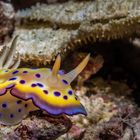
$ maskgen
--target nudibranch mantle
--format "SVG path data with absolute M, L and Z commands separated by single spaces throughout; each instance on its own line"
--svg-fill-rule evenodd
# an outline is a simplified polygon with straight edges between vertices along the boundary
M 2 68 L 0 71 L 0 123 L 4 124 L 5 125 L 11 125 L 19 123 L 23 118 L 27 116 L 30 111 L 32 111 L 40 109 L 45 111 L 51 115 L 58 115 L 65 114 L 71 116 L 71 115 L 80 114 L 87 115 L 85 108 L 83 106 L 78 98 L 75 94 L 70 84 L 80 72 L 84 69 L 87 64 L 89 59 L 89 55 L 85 57 L 83 61 L 74 69 L 68 73 L 66 74 L 59 73 L 60 66 L 61 62 L 61 58 L 60 55 L 58 55 L 52 69 L 46 68 L 33 69 L 29 68 L 16 68 L 12 69 L 6 68 Z M 8 61 L 7 64 L 1 64 L 9 67 L 10 63 Z

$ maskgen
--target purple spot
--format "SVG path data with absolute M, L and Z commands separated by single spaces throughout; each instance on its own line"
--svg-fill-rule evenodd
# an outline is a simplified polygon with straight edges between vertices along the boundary
M 67 81 L 63 79 L 62 82 L 67 85 L 69 83 Z
M 0 113 L 0 117 L 2 117 L 2 113 Z
M 18 100 L 17 103 L 18 104 L 22 103 L 22 101 L 20 100 Z
M 15 74 L 19 72 L 18 70 L 17 70 L 12 73 L 13 74 Z
M 41 76 L 38 72 L 35 76 L 38 78 L 42 77 Z
M 22 84 L 25 84 L 25 80 L 20 80 L 21 85 Z
M 38 83 L 36 84 L 40 87 L 42 87 L 44 86 L 40 83 Z
M 38 86 L 35 84 L 30 85 L 33 87 L 34 87 Z
M 18 108 L 18 112 L 21 112 L 23 110 L 19 109 Z
M 27 71 L 23 71 L 24 74 L 25 72 L 25 74 L 29 72 Z
M 8 72 L 8 70 L 3 71 L 6 72 Z
M 48 94 L 48 91 L 47 90 L 43 90 L 44 93 L 47 94 Z
M 57 72 L 61 75 L 64 75 L 66 73 L 62 70 L 60 70 Z
M 13 118 L 15 116 L 12 114 L 10 114 L 10 118 Z
M 72 90 L 69 90 L 68 93 L 70 95 L 72 95 Z
M 7 106 L 6 102 L 5 104 L 4 102 L 2 105 L 3 108 L 6 108 Z
M 12 78 L 10 78 L 9 81 L 18 79 L 15 77 Z
M 62 94 L 60 92 L 56 91 L 54 93 L 55 96 L 60 96 Z
M 68 98 L 66 95 L 62 97 L 65 99 L 66 101 Z
M 25 106 L 26 109 L 28 105 L 27 104 L 23 105 Z

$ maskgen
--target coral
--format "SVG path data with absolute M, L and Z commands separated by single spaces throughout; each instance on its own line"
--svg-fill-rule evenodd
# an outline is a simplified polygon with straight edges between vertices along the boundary
M 125 0 L 116 1 L 110 0 L 112 1 L 105 1 L 99 0 L 97 1 L 70 1 L 60 4 L 60 3 L 48 5 L 46 4 L 40 4 L 34 5 L 30 8 L 25 9 L 23 10 L 19 10 L 16 14 L 16 19 L 21 21 L 19 25 L 18 25 L 16 29 L 15 34 L 20 34 L 21 37 L 19 38 L 18 49 L 21 55 L 23 61 L 26 62 L 32 61 L 36 64 L 46 64 L 52 61 L 59 52 L 65 55 L 70 51 L 74 50 L 78 46 L 83 46 L 89 43 L 94 43 L 98 41 L 111 40 L 118 39 L 127 38 L 139 35 L 139 25 L 140 13 L 139 9 L 140 3 L 139 1 Z M 26 48 L 23 50 L 22 48 Z
M 9 41 L 9 37 L 10 39 L 12 32 L 13 34 L 14 26 L 14 13 L 13 9 L 11 5 L 0 1 L 0 44 L 5 43 L 7 41 Z
M 23 10 L 18 12 L 17 15 L 18 16 L 27 20 L 42 20 L 43 22 L 48 21 L 57 25 L 64 28 L 66 26 L 74 25 L 70 27 L 73 28 L 77 28 L 82 24 L 88 22 L 92 24 L 98 24 L 96 23 L 105 24 L 112 20 L 112 24 L 113 23 L 113 19 L 116 24 L 118 20 L 124 19 L 124 20 L 128 18 L 132 21 L 133 18 L 139 18 L 139 10 L 140 2 L 138 1 L 127 0 L 119 1 L 103 1 L 99 0 L 97 1 L 69 1 L 63 4 L 56 4 L 52 5 L 42 4 L 38 4 L 35 6 L 33 6 L 29 9 Z M 78 26 L 73 26 L 76 25 Z
M 17 41 L 17 50 L 21 56 L 22 61 L 26 62 L 30 62 L 36 64 L 36 65 L 49 63 L 51 61 L 55 59 L 55 55 L 59 53 L 63 56 L 63 52 L 62 54 L 61 52 L 65 51 L 65 47 L 68 40 L 74 35 L 72 34 L 76 34 L 76 31 L 69 32 L 71 31 L 65 30 L 65 31 L 61 29 L 55 31 L 55 30 L 48 28 L 42 28 L 40 29 L 35 29 L 31 30 L 25 29 L 17 29 L 15 33 L 20 35 Z M 25 35 L 26 33 L 26 37 Z

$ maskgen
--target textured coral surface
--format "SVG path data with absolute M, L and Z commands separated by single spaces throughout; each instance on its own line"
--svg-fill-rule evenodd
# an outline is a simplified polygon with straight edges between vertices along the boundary
M 16 13 L 16 19 L 21 22 L 19 23 L 15 31 L 15 34 L 21 34 L 18 43 L 18 50 L 22 56 L 22 60 L 25 62 L 33 61 L 35 63 L 42 64 L 42 62 L 45 64 L 53 60 L 56 55 L 60 52 L 64 55 L 67 54 L 64 52 L 75 49 L 75 47 L 87 44 L 90 42 L 94 43 L 98 41 L 110 40 L 127 38 L 139 35 L 139 31 L 140 31 L 139 27 L 140 11 L 139 12 L 140 2 L 137 0 L 119 0 L 115 1 L 111 0 L 107 1 L 98 0 L 92 1 L 73 1 L 71 0 L 66 2 L 62 3 L 47 4 L 39 3 L 30 7 L 30 8 L 19 10 Z

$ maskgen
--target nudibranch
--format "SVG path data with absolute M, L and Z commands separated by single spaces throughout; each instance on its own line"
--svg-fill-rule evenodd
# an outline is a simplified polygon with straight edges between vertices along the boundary
M 75 94 L 70 84 L 76 77 L 86 66 L 89 60 L 89 55 L 85 57 L 83 61 L 73 70 L 66 74 L 59 73 L 60 64 L 61 62 L 61 58 L 59 54 L 56 59 L 56 60 L 52 69 L 46 68 L 33 69 L 31 68 L 18 68 L 20 60 L 18 59 L 14 64 L 12 61 L 14 55 L 17 37 L 16 37 L 11 45 L 11 49 L 7 48 L 1 52 L 0 57 L 0 64 L 1 68 L 0 73 L 0 123 L 6 125 L 13 125 L 19 123 L 23 118 L 27 116 L 29 112 L 40 109 L 46 111 L 48 114 L 56 116 L 58 115 L 65 114 L 71 116 L 71 115 L 80 114 L 87 115 L 86 110 L 80 102 L 78 98 Z

